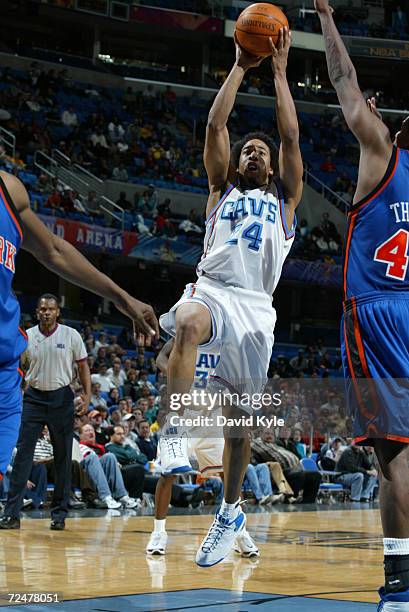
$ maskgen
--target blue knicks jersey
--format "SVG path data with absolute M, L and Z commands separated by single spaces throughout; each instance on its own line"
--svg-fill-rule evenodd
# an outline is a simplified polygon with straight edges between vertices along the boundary
M 12 289 L 15 271 L 15 259 L 23 238 L 22 227 L 18 213 L 14 205 L 2 179 L 0 177 L 0 367 L 9 362 L 18 360 L 27 345 L 27 337 L 24 331 L 19 328 L 20 316 L 20 307 Z
M 372 292 L 383 293 L 393 291 L 405 292 L 409 290 L 409 273 L 408 269 L 409 255 L 409 151 L 394 147 L 391 159 L 384 177 L 379 185 L 366 197 L 352 207 L 349 213 L 346 249 L 344 264 L 344 295 L 345 299 Z

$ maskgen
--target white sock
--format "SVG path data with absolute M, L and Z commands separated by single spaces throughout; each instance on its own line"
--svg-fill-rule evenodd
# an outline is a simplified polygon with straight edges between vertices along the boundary
M 384 548 L 384 556 L 391 555 L 409 555 L 409 538 L 404 539 L 396 538 L 383 538 Z
M 237 502 L 231 504 L 226 502 L 225 499 L 223 499 L 219 512 L 221 514 L 226 518 L 231 519 L 235 518 L 238 512 L 239 508 L 239 504 L 240 500 L 237 500 Z
M 159 519 L 154 519 L 154 531 L 157 532 L 165 532 L 166 530 L 166 517 L 165 519 L 157 520 Z

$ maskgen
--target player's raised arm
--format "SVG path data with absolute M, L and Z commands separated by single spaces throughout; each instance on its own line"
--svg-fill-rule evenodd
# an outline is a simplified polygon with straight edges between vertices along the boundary
M 270 37 L 270 44 L 272 51 L 272 66 L 276 95 L 276 110 L 277 124 L 280 137 L 279 166 L 280 177 L 284 190 L 286 204 L 294 210 L 301 199 L 303 184 L 302 180 L 303 172 L 303 167 L 301 153 L 299 145 L 299 129 L 295 106 L 289 87 L 286 75 L 286 69 L 289 49 L 291 44 L 291 34 L 286 27 L 280 29 L 277 45 L 275 47 Z
M 241 49 L 236 41 L 236 60 L 229 74 L 218 93 L 209 112 L 204 153 L 204 163 L 208 178 L 210 195 L 207 210 L 207 216 L 217 202 L 226 185 L 229 170 L 230 158 L 230 142 L 227 124 L 229 116 L 233 108 L 237 93 L 246 72 L 249 68 L 258 66 L 264 58 L 252 56 Z
M 158 323 L 152 307 L 132 297 L 115 283 L 107 276 L 96 269 L 80 252 L 67 242 L 51 233 L 48 229 L 30 208 L 27 191 L 19 179 L 12 175 L 2 172 L 0 174 L 24 225 L 25 233 L 22 247 L 34 255 L 43 265 L 63 278 L 100 296 L 111 300 L 119 310 L 133 321 L 135 330 L 146 335 L 159 335 Z
M 359 86 L 355 69 L 335 24 L 332 13 L 332 9 L 329 5 L 328 0 L 315 0 L 315 6 L 320 20 L 324 38 L 326 58 L 330 80 L 336 91 L 346 122 L 360 143 L 363 148 L 368 148 L 377 153 L 390 155 L 392 144 L 388 129 L 381 119 L 372 113 L 368 107 Z

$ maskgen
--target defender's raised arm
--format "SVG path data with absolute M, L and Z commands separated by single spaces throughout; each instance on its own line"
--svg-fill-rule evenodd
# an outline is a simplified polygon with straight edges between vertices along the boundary
M 329 5 L 328 0 L 315 0 L 315 6 L 320 20 L 324 38 L 326 58 L 330 80 L 336 91 L 346 122 L 362 146 L 385 152 L 385 149 L 391 149 L 392 145 L 388 129 L 382 121 L 370 111 L 359 87 L 356 71 L 334 22 L 332 9 Z

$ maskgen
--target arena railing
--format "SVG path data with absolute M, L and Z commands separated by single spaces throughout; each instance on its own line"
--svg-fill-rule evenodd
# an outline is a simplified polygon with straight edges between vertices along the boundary
M 12 157 L 15 158 L 16 144 L 16 138 L 14 134 L 8 130 L 0 126 L 0 142 L 5 146 L 6 152 L 11 153 Z M 7 149 L 8 146 L 8 151 Z
M 318 178 L 309 170 L 304 166 L 304 179 L 305 183 L 323 195 L 323 197 L 333 204 L 342 212 L 346 212 L 350 204 L 344 198 L 334 191 Z
M 98 200 L 99 209 L 105 213 L 108 219 L 117 221 L 120 225 L 123 231 L 125 228 L 125 213 L 124 209 L 104 195 L 104 181 L 82 167 L 78 164 L 73 164 L 70 158 L 58 149 L 53 149 L 52 153 L 52 157 L 55 163 L 57 163 L 59 176 L 86 200 L 90 192 L 95 192 L 97 196 Z

